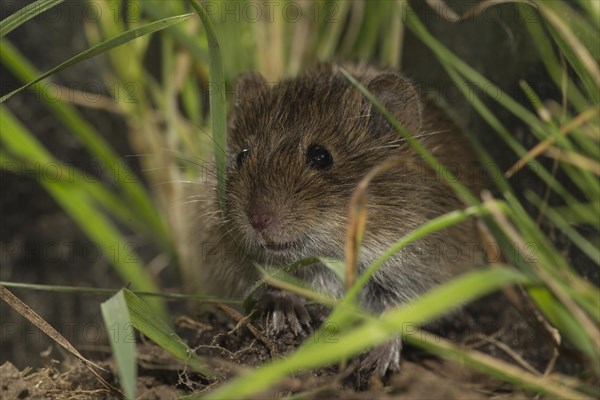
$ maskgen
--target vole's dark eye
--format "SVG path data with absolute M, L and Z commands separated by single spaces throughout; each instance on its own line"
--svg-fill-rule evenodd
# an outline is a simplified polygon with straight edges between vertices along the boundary
M 250 154 L 250 150 L 249 148 L 245 148 L 247 149 L 243 149 L 236 157 L 236 161 L 238 169 L 239 168 L 241 167 L 244 161 Z
M 320 170 L 326 169 L 332 166 L 333 162 L 333 158 L 331 154 L 328 150 L 321 146 L 317 144 L 313 144 L 308 147 L 306 156 L 307 158 L 307 163 L 310 167 L 315 169 Z

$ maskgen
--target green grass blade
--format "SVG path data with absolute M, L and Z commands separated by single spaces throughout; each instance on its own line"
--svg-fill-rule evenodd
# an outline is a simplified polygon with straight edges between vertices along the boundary
M 600 102 L 600 69 L 597 62 L 599 54 L 598 47 L 598 32 L 589 26 L 586 30 L 586 24 L 576 12 L 565 2 L 541 2 L 537 0 L 536 5 L 545 19 L 548 23 L 548 28 L 554 40 L 583 83 L 591 99 L 596 103 Z
M 485 104 L 474 92 L 470 92 L 468 83 L 462 78 L 458 72 L 451 67 L 445 66 L 447 72 L 454 81 L 465 97 L 470 99 L 471 103 L 483 118 L 500 136 L 503 141 L 521 158 L 527 154 L 527 150 L 515 139 L 511 133 Z M 575 198 L 550 172 L 546 170 L 538 160 L 532 159 L 528 164 L 532 171 L 537 175 L 553 190 L 559 195 L 569 204 L 578 203 Z M 507 189 L 504 177 L 497 179 L 495 183 L 502 183 L 501 189 Z M 593 216 L 586 214 L 580 217 L 588 219 Z M 581 212 L 586 210 L 576 208 L 575 212 Z
M 167 351 L 180 360 L 183 361 L 192 368 L 206 377 L 215 377 L 214 373 L 199 356 L 197 356 L 160 316 L 155 313 L 147 304 L 133 293 L 127 289 L 122 289 L 129 313 L 132 325 L 142 333 L 162 348 Z
M 574 228 L 570 225 L 568 221 L 551 207 L 543 207 L 542 199 L 535 193 L 529 190 L 526 194 L 526 198 L 544 212 L 545 216 L 558 228 L 584 253 L 594 262 L 598 265 L 600 265 L 600 249 L 591 243 L 585 238 Z
M 341 303 L 345 306 L 349 306 L 355 302 L 361 290 L 381 266 L 393 255 L 400 251 L 409 244 L 427 236 L 462 222 L 470 218 L 478 215 L 483 216 L 489 212 L 489 204 L 470 207 L 464 210 L 457 210 L 443 215 L 431 220 L 407 234 L 388 249 L 359 276 L 356 282 L 348 291 Z M 341 328 L 353 323 L 353 317 L 346 307 L 339 307 L 334 309 L 328 318 L 327 323 L 333 324 Z M 505 204 L 497 201 L 494 206 L 502 208 Z
M 316 53 L 316 58 L 320 61 L 325 62 L 331 60 L 331 59 L 335 53 L 336 47 L 338 45 L 344 26 L 343 22 L 349 13 L 352 3 L 347 1 L 336 1 L 335 6 L 337 11 L 336 15 L 337 21 L 333 23 L 324 23 L 319 27 L 323 30 Z
M 182 15 L 171 17 L 156 21 L 135 29 L 131 30 L 93 46 L 39 76 L 25 85 L 0 98 L 0 103 L 4 102 L 16 94 L 52 75 L 64 69 L 81 61 L 106 52 L 112 49 L 139 37 L 145 35 L 161 30 L 185 20 L 191 16 L 191 13 Z
M 394 6 L 393 2 L 384 1 L 382 2 L 378 2 L 377 7 L 365 7 L 362 22 L 360 29 L 360 33 L 357 37 L 357 41 L 353 46 L 355 50 L 353 56 L 358 59 L 375 59 L 376 55 L 375 50 L 378 44 L 381 40 L 380 35 L 381 35 L 382 21 L 391 14 L 391 7 Z
M 589 16 L 591 23 L 596 30 L 600 30 L 600 3 L 592 1 L 586 0 L 578 0 L 577 2 L 582 9 L 586 11 Z
M 589 337 L 573 315 L 558 299 L 554 297 L 550 291 L 541 287 L 539 288 L 530 288 L 528 292 L 539 308 L 552 324 L 557 327 L 560 331 L 567 339 L 588 356 L 590 360 L 596 360 L 596 372 L 600 371 L 597 365 L 600 359 L 598 356 L 597 350 L 594 344 L 594 338 Z
M 323 342 L 310 336 L 298 351 L 288 356 L 249 372 L 203 397 L 207 399 L 236 398 L 247 397 L 267 389 L 291 372 L 324 366 L 355 355 L 368 348 L 382 343 L 394 336 L 400 334 L 408 322 L 412 327 L 442 314 L 450 308 L 466 303 L 506 285 L 529 282 L 524 275 L 507 268 L 496 268 L 470 273 L 435 289 L 409 305 L 391 311 L 376 318 L 370 318 L 358 327 L 346 331 L 340 330 L 334 341 Z M 360 315 L 359 310 L 356 315 Z
M 36 161 L 42 164 L 47 164 L 53 162 L 54 158 L 15 117 L 6 106 L 0 104 L 0 126 L 2 134 L 0 140 L 5 146 L 3 150 L 9 149 L 14 155 L 23 158 Z M 10 167 L 10 164 L 4 167 Z
M 0 152 L 3 161 L 0 165 L 0 168 L 19 174 L 23 171 L 32 171 L 41 170 L 41 166 L 52 168 L 52 179 L 73 184 L 89 194 L 94 201 L 119 219 L 123 223 L 135 229 L 143 231 L 145 225 L 143 221 L 140 221 L 137 215 L 132 215 L 131 211 L 123 202 L 121 198 L 117 196 L 104 185 L 86 176 L 77 168 L 64 164 L 52 156 L 35 137 L 28 132 L 8 111 L 4 106 L 0 105 L 0 116 L 5 117 L 0 123 L 4 133 L 11 133 L 0 136 L 0 141 L 11 154 L 10 160 L 5 152 Z
M 201 5 L 195 0 L 188 0 L 200 17 L 207 34 L 210 62 L 210 82 L 218 89 L 210 91 L 209 97 L 212 131 L 214 146 L 214 155 L 217 169 L 218 195 L 222 211 L 224 209 L 226 174 L 226 147 L 227 123 L 224 73 L 219 44 L 216 35 L 214 28 L 209 16 Z
M 97 244 L 113 265 L 124 282 L 131 282 L 136 289 L 144 291 L 159 291 L 157 285 L 143 267 L 140 260 L 135 252 L 135 246 L 127 241 L 110 221 L 92 205 L 92 199 L 84 192 L 75 186 L 70 184 L 66 185 L 53 182 L 41 181 L 42 185 L 76 222 L 87 236 Z M 167 315 L 164 305 L 159 299 L 152 299 L 148 301 L 152 304 L 154 310 L 162 315 Z
M 503 139 L 521 158 L 527 151 L 514 139 L 510 133 L 496 118 L 469 88 L 466 81 L 459 77 L 457 72 L 466 77 L 478 87 L 492 87 L 497 90 L 486 90 L 485 93 L 505 108 L 530 126 L 533 131 L 539 132 L 545 130 L 545 124 L 532 113 L 509 96 L 451 52 L 429 33 L 412 10 L 407 15 L 407 26 L 434 52 L 450 75 L 456 82 L 457 86 L 472 103 L 485 120 L 501 135 Z M 536 160 L 532 160 L 533 171 L 558 193 L 570 203 L 575 202 L 569 192 L 547 171 Z M 497 95 L 491 96 L 492 92 Z
M 109 334 L 109 340 L 119 377 L 119 381 L 127 399 L 136 399 L 136 393 L 137 372 L 136 355 L 136 349 L 133 329 L 126 301 L 122 290 L 101 304 L 101 311 L 107 331 Z
M 12 14 L 0 22 L 0 38 L 5 36 L 10 32 L 29 20 L 63 2 L 65 0 L 41 0 L 32 3 Z
M 593 198 L 600 198 L 600 187 L 597 183 L 597 179 L 591 172 L 584 169 L 571 167 L 566 165 L 562 168 L 568 175 L 574 183 L 578 185 L 582 192 L 590 191 L 589 196 Z M 553 120 L 549 120 L 546 125 L 546 129 L 541 131 L 533 130 L 533 133 L 542 141 L 550 137 L 554 139 L 555 146 L 560 146 L 569 151 L 576 151 L 572 142 L 560 132 L 559 127 L 555 124 Z M 525 81 L 521 81 L 520 84 L 523 91 L 536 111 L 541 114 L 544 107 L 541 100 L 535 91 Z
M 517 102 L 510 96 L 453 53 L 429 32 L 408 4 L 407 5 L 407 14 L 406 26 L 422 41 L 429 47 L 440 61 L 445 69 L 452 68 L 473 82 L 476 88 L 485 88 L 484 93 L 492 100 L 496 101 L 505 108 L 530 126 L 535 129 L 541 129 L 544 124 L 530 111 L 522 105 Z M 464 96 L 467 98 L 473 94 L 473 85 L 465 85 L 469 94 Z
M 345 69 L 340 70 L 348 80 L 363 94 L 394 128 L 398 132 L 402 135 L 407 142 L 430 167 L 434 171 L 440 171 L 446 182 L 459 196 L 463 201 L 470 205 L 474 205 L 479 202 L 461 182 L 442 164 L 426 149 L 412 137 L 412 136 L 370 92 L 361 84 Z
M 180 44 L 194 57 L 196 61 L 203 63 L 208 62 L 209 56 L 204 48 L 200 47 L 196 41 L 183 29 L 179 26 L 175 26 L 167 32 L 172 35 L 177 41 Z M 163 2 L 141 1 L 139 4 L 150 17 L 155 19 L 165 18 L 165 12 L 160 3 L 165 3 Z
M 144 231 L 152 232 L 154 237 L 164 249 L 170 250 L 171 246 L 163 223 L 147 192 L 131 169 L 117 156 L 103 137 L 81 114 L 77 109 L 69 104 L 51 98 L 40 82 L 32 86 L 36 92 L 58 119 L 71 130 L 91 154 L 101 163 L 101 167 L 114 178 L 115 184 L 122 190 L 128 201 L 130 212 L 138 215 L 140 221 L 145 222 L 146 229 Z M 22 56 L 8 41 L 0 38 L 0 59 L 5 66 L 22 81 L 32 80 L 39 74 L 27 59 Z
M 600 202 L 595 200 L 595 203 L 579 203 L 571 204 L 568 206 L 558 206 L 553 208 L 555 212 L 559 214 L 564 220 L 573 225 L 577 224 L 588 225 L 600 232 L 600 221 L 596 219 L 586 219 L 579 217 L 582 215 L 597 215 L 596 210 L 600 209 Z
M 563 69 L 558 59 L 551 42 L 539 21 L 535 21 L 537 22 L 524 24 L 536 45 L 535 47 L 540 56 L 540 60 L 544 65 L 548 73 L 551 77 L 557 87 L 561 87 L 563 78 L 566 80 L 566 94 L 570 103 L 574 105 L 579 112 L 583 112 L 589 105 L 587 100 L 580 91 L 572 80 Z M 527 18 L 531 13 L 529 5 L 518 5 L 518 11 L 523 18 Z
M 136 231 L 143 232 L 146 228 L 146 224 L 136 215 L 131 213 L 130 207 L 123 203 L 122 198 L 116 195 L 104 185 L 95 180 L 90 180 L 89 176 L 85 174 L 75 167 L 67 165 L 55 159 L 47 163 L 40 163 L 41 158 L 33 158 L 27 159 L 10 157 L 2 151 L 0 151 L 0 168 L 11 172 L 18 175 L 25 171 L 40 171 L 40 165 L 45 165 L 49 167 L 49 174 L 52 174 L 52 179 L 58 180 L 71 183 L 79 187 L 90 196 L 90 198 L 104 210 L 117 218 L 120 222 Z M 22 150 L 27 147 L 16 148 L 5 141 L 3 142 L 13 154 L 19 154 L 23 156 Z M 31 140 L 36 140 L 32 136 Z
M 345 284 L 346 276 L 346 270 L 344 261 L 332 258 L 324 257 L 319 257 L 320 262 L 327 268 L 333 272 L 343 284 Z
M 27 283 L 0 281 L 0 285 L 7 287 L 19 288 L 23 289 L 57 293 L 71 293 L 85 295 L 94 295 L 111 296 L 115 295 L 118 290 L 112 289 L 93 287 L 72 286 L 52 285 L 35 284 Z M 131 291 L 136 295 L 142 297 L 157 297 L 176 300 L 187 300 L 201 302 L 207 302 L 211 301 L 229 304 L 239 305 L 241 301 L 211 296 L 184 294 L 179 293 L 151 292 L 137 291 Z
M 395 243 L 376 260 L 358 279 L 356 283 L 350 290 L 347 295 L 347 299 L 355 298 L 359 293 L 362 288 L 381 266 L 392 256 L 410 244 L 433 233 L 441 231 L 475 216 L 482 215 L 488 213 L 488 205 L 471 206 L 466 209 L 453 211 L 433 219 L 407 234 L 401 239 Z
M 466 351 L 444 339 L 421 330 L 417 330 L 414 334 L 404 335 L 406 342 L 449 360 L 453 360 L 461 365 L 467 365 L 475 370 L 511 383 L 518 386 L 535 392 L 544 393 L 550 398 L 573 399 L 594 399 L 586 394 L 594 393 L 594 389 L 590 390 L 582 385 L 577 387 L 565 379 L 564 383 L 559 381 L 560 377 L 553 377 L 534 375 L 510 363 L 505 362 L 478 351 Z
M 128 243 L 105 215 L 94 206 L 94 200 L 88 193 L 75 183 L 56 180 L 47 174 L 39 174 L 37 178 L 39 183 L 63 208 L 80 227 L 85 234 L 98 245 L 102 253 L 113 266 L 125 282 L 131 282 L 137 290 L 158 292 L 158 288 L 150 276 L 142 266 L 132 244 Z M 18 120 L 4 106 L 0 106 L 0 129 L 3 133 L 2 138 L 3 142 L 9 140 L 13 147 L 16 143 L 22 152 L 37 157 L 36 161 L 43 163 L 52 163 L 52 158 L 41 146 Z M 161 314 L 166 316 L 166 310 L 162 301 L 152 298 L 151 303 L 155 310 Z

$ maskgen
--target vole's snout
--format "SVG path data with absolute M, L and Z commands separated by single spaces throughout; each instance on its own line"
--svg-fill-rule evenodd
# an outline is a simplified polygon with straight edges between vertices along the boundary
M 248 215 L 248 219 L 252 227 L 259 233 L 276 224 L 278 219 L 276 213 L 264 206 L 253 205 L 249 207 Z

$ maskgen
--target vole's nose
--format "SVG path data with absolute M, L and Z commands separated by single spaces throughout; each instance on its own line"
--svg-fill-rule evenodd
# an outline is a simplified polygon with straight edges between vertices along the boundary
M 258 232 L 262 232 L 270 226 L 276 223 L 276 217 L 274 212 L 269 210 L 264 209 L 260 207 L 253 207 L 250 211 L 248 216 L 251 226 Z

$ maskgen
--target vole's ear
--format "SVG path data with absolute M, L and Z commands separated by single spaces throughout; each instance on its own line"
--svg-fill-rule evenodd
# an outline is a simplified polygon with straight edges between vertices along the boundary
M 234 105 L 237 106 L 242 103 L 254 100 L 260 96 L 268 87 L 265 78 L 260 74 L 256 72 L 244 72 L 238 79 L 235 85 L 235 94 Z
M 376 98 L 402 125 L 407 130 L 412 134 L 418 133 L 422 126 L 422 118 L 423 106 L 421 97 L 417 88 L 411 81 L 399 74 L 389 72 L 385 72 L 377 75 L 367 83 L 366 87 Z M 373 125 L 377 132 L 384 134 L 391 129 L 393 129 L 382 114 L 377 111 L 376 107 L 371 105 L 371 111 L 374 115 L 370 118 Z

